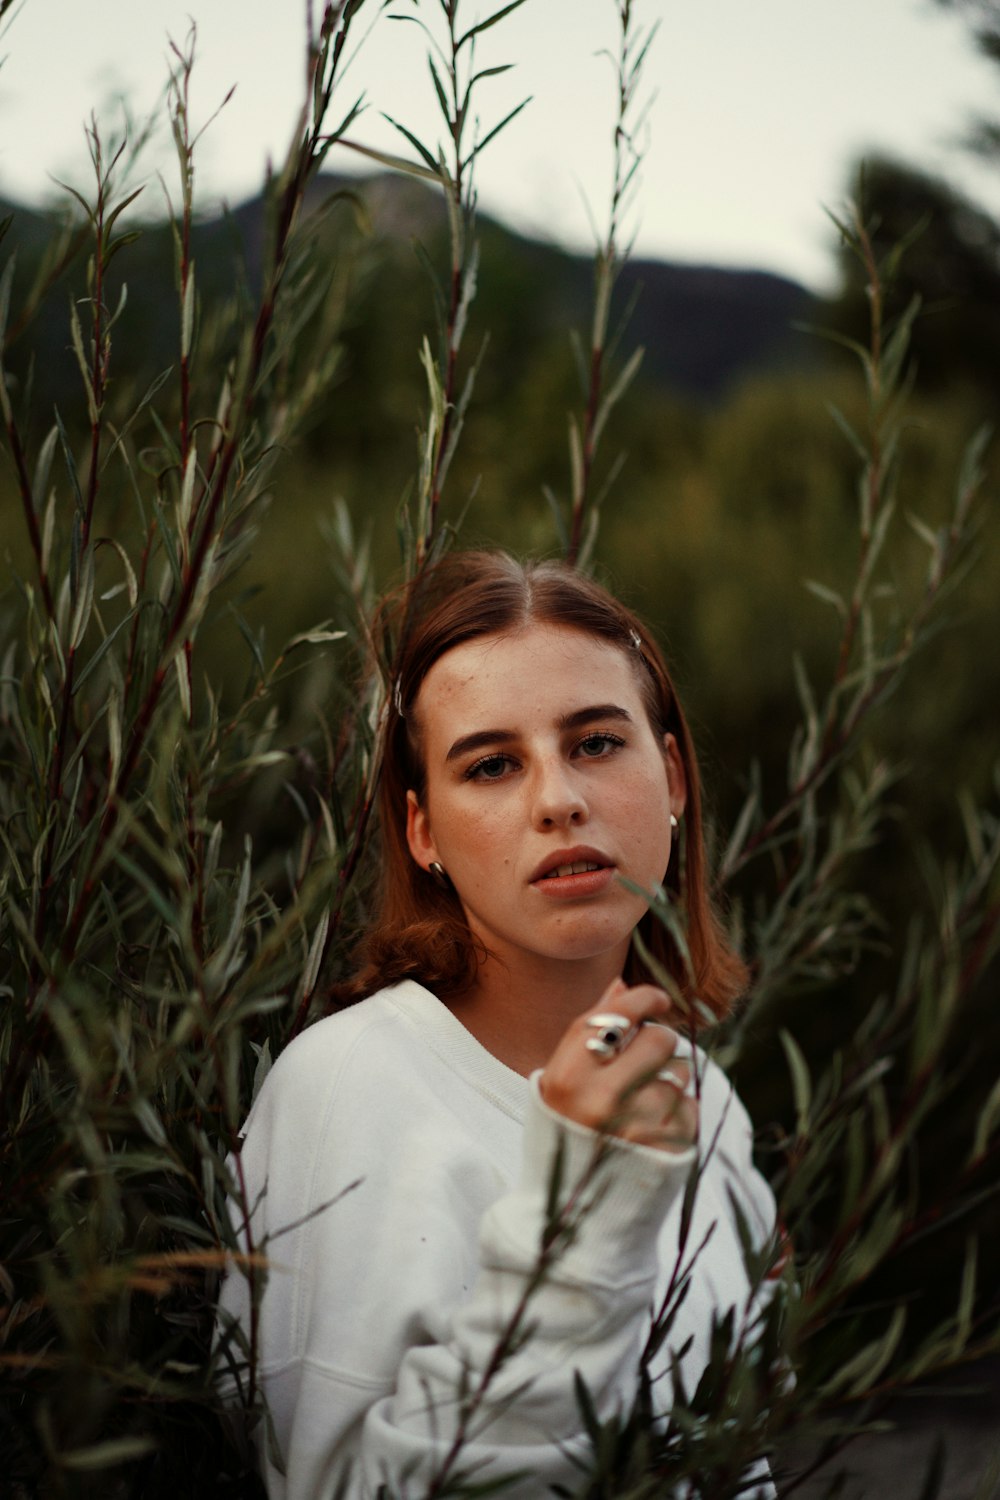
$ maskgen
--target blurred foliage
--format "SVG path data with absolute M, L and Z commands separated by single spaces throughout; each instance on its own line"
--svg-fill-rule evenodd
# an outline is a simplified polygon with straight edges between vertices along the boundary
M 654 1444 L 640 1408 L 622 1433 L 593 1431 L 603 1494 L 649 1493 L 650 1476 L 697 1474 L 706 1498 L 734 1494 L 746 1455 L 827 1416 L 843 1396 L 868 1397 L 991 1345 L 995 1282 L 972 1273 L 996 1258 L 998 840 L 994 783 L 1000 670 L 993 644 L 1000 566 L 995 544 L 976 548 L 980 492 L 996 488 L 996 457 L 969 437 L 994 406 L 995 227 L 939 184 L 881 163 L 866 171 L 863 214 L 842 222 L 846 274 L 835 306 L 809 309 L 784 286 L 774 307 L 832 328 L 849 350 L 806 333 L 752 340 L 759 367 L 680 393 L 671 373 L 698 363 L 637 350 L 681 338 L 679 320 L 638 307 L 616 334 L 627 293 L 614 207 L 596 268 L 479 218 L 459 119 L 444 90 L 446 156 L 417 151 L 409 176 L 351 184 L 322 177 L 331 143 L 352 129 L 352 107 L 326 118 L 353 3 L 327 10 L 311 51 L 312 94 L 285 163 L 260 201 L 203 224 L 193 213 L 189 51 L 179 52 L 171 102 L 182 189 L 169 224 L 124 218 L 123 162 L 92 133 L 96 191 L 62 226 L 16 209 L 0 296 L 6 461 L 0 476 L 0 542 L 9 558 L 0 695 L 2 1181 L 0 1185 L 0 1462 L 15 1495 L 251 1493 L 245 1429 L 219 1416 L 210 1360 L 213 1281 L 233 1237 L 221 1207 L 241 1191 L 225 1158 L 269 1057 L 322 1006 L 364 917 L 385 663 L 359 693 L 369 611 L 389 582 L 417 571 L 451 536 L 535 552 L 593 546 L 602 575 L 664 635 L 707 764 L 723 896 L 757 978 L 749 1006 L 720 1041 L 764 1134 L 765 1164 L 779 1187 L 802 1281 L 771 1301 L 754 1344 L 721 1328 L 707 1379 Z M 629 135 L 619 118 L 617 196 L 630 182 Z M 774 1380 L 786 1360 L 798 1365 L 798 1385 Z M 238 1340 L 215 1357 L 250 1361 Z
M 1000 228 L 988 214 L 942 180 L 895 161 L 873 156 L 862 164 L 851 187 L 851 198 L 863 204 L 871 221 L 874 244 L 882 255 L 894 250 L 899 260 L 891 291 L 897 315 L 912 303 L 920 307 L 911 338 L 914 380 L 920 390 L 929 394 L 960 394 L 967 410 L 987 412 L 996 389 L 996 350 L 1000 327 Z M 829 310 L 831 324 L 852 337 L 864 336 L 867 323 L 864 280 L 856 261 L 846 250 L 842 255 L 843 281 L 839 299 Z

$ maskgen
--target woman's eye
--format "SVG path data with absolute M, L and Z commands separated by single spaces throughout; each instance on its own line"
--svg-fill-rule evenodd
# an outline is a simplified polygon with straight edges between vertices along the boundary
M 469 767 L 465 774 L 465 779 L 470 780 L 488 781 L 501 779 L 512 764 L 508 756 L 501 754 L 494 754 L 483 758 Z
M 626 743 L 619 736 L 606 732 L 594 732 L 579 743 L 578 750 L 585 758 L 598 758 L 608 754 Z

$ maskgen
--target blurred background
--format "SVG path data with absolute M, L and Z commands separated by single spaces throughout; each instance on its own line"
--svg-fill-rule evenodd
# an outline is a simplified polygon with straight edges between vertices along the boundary
M 638 24 L 656 29 L 644 70 L 645 122 L 635 134 L 643 159 L 625 220 L 633 254 L 619 284 L 618 312 L 631 307 L 618 354 L 645 347 L 639 378 L 604 439 L 604 474 L 624 459 L 603 511 L 598 556 L 611 581 L 657 624 L 675 661 L 708 763 L 709 788 L 723 825 L 741 803 L 750 758 L 780 783 L 796 705 L 789 644 L 821 680 L 838 636 L 831 610 L 802 587 L 808 577 L 837 589 L 849 579 L 856 549 L 857 459 L 828 412 L 831 403 L 860 420 L 864 393 L 848 356 L 814 329 L 866 338 L 867 310 L 861 276 L 827 214 L 860 195 L 884 246 L 916 230 L 889 311 L 917 296 L 911 417 L 901 471 L 900 506 L 937 525 L 950 507 L 961 451 L 978 425 L 995 417 L 1000 318 L 1000 170 L 992 152 L 1000 91 L 990 48 L 992 6 L 972 0 L 849 0 L 835 7 L 804 7 L 792 0 L 681 6 L 649 0 L 634 7 Z M 447 503 L 465 538 L 545 551 L 557 543 L 542 488 L 566 492 L 565 413 L 580 403 L 569 333 L 588 334 L 592 249 L 608 215 L 616 21 L 612 0 L 531 0 L 481 39 L 483 67 L 514 60 L 514 68 L 480 86 L 481 136 L 528 94 L 531 102 L 485 150 L 478 167 L 483 261 L 465 345 L 471 356 L 489 339 Z M 274 645 L 327 613 L 332 506 L 342 499 L 387 579 L 399 561 L 394 516 L 413 472 L 423 390 L 419 343 L 433 328 L 433 294 L 414 247 L 443 255 L 444 214 L 433 192 L 404 177 L 356 175 L 372 163 L 343 149 L 328 164 L 338 182 L 350 170 L 364 202 L 334 212 L 326 232 L 353 276 L 339 378 L 304 444 L 282 461 L 265 538 L 242 575 L 241 604 Z M 83 127 L 94 111 L 108 146 L 128 135 L 141 194 L 131 211 L 146 232 L 121 260 L 130 306 L 116 333 L 115 382 L 147 383 L 176 357 L 167 207 L 176 170 L 162 94 L 173 52 L 191 28 L 186 4 L 49 0 L 15 7 L 2 32 L 0 194 L 14 214 L 20 292 L 67 196 L 56 179 L 87 193 L 92 174 Z M 199 17 L 190 111 L 199 124 L 197 274 L 205 304 L 255 275 L 264 228 L 258 187 L 292 130 L 303 69 L 305 7 L 216 0 Z M 957 628 L 943 631 L 882 727 L 884 754 L 917 770 L 900 792 L 900 842 L 911 819 L 934 841 L 954 822 L 958 786 L 988 796 L 995 757 L 1000 680 L 994 613 L 1000 567 L 990 539 L 952 611 Z M 436 103 L 412 3 L 373 11 L 342 97 L 371 99 L 350 133 L 367 146 L 414 155 L 382 109 L 433 143 Z M 70 428 L 84 416 L 62 287 L 7 356 L 14 374 L 30 375 L 40 424 L 56 404 Z M 923 567 L 923 543 L 902 535 L 893 552 L 902 598 Z M 900 879 L 885 877 L 885 899 L 906 913 L 914 862 L 903 853 Z M 16 564 L 24 553 L 15 507 L 4 504 L 0 540 Z

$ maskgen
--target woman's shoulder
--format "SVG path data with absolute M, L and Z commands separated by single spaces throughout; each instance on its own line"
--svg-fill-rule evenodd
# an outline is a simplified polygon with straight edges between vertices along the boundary
M 391 1073 L 394 1058 L 411 1056 L 414 1042 L 414 1014 L 418 1014 L 422 1005 L 428 1008 L 439 1005 L 435 997 L 411 980 L 372 995 L 313 1023 L 283 1048 L 264 1075 L 242 1133 L 266 1117 L 291 1109 L 295 1114 L 309 1110 L 319 1095 L 325 1100 L 336 1096 L 339 1080 L 347 1076 L 363 1087 L 369 1068 L 377 1068 L 384 1079 Z

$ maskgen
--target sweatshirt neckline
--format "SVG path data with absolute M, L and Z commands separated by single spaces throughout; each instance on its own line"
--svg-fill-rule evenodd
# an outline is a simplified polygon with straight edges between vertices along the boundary
M 386 999 L 403 1017 L 408 1024 L 418 1028 L 423 1039 L 445 1063 L 481 1093 L 514 1119 L 523 1121 L 529 1095 L 529 1081 L 503 1063 L 485 1048 L 438 997 L 415 980 L 405 980 L 383 993 Z

